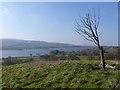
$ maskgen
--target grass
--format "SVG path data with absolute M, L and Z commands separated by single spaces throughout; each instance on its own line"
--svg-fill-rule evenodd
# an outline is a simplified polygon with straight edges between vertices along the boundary
M 55 88 L 114 88 L 119 78 L 119 74 L 118 73 L 120 65 L 118 64 L 114 65 L 116 66 L 116 69 L 115 70 L 109 69 L 104 70 L 104 72 L 99 66 L 98 68 L 99 61 L 94 60 L 90 61 L 86 60 L 75 61 L 77 60 L 55 61 L 38 61 L 38 60 L 36 61 L 27 63 L 12 65 L 7 66 L 3 66 L 2 73 L 3 74 L 2 77 L 3 84 L 2 85 L 3 88 L 44 88 L 48 87 Z M 115 63 L 115 62 L 108 61 L 111 65 Z

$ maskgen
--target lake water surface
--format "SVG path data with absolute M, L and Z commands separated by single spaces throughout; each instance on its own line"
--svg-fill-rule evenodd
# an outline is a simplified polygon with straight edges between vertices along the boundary
M 42 49 L 31 49 L 17 50 L 0 50 L 0 53 L 2 53 L 2 55 L 0 55 L 0 58 L 5 57 L 3 58 L 10 56 L 15 57 L 19 57 L 30 56 L 31 53 L 33 56 L 37 56 L 38 54 L 42 55 L 45 54 L 49 54 L 50 51 L 57 50 L 69 52 L 74 51 L 80 51 L 85 49 L 89 49 L 87 48 L 85 48 L 81 47 L 83 48 L 79 47 L 74 47 L 70 48 L 71 47 L 67 48 L 56 48 Z

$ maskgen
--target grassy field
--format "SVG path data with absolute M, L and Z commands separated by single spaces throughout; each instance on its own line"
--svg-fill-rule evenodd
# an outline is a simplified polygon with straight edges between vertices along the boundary
M 94 60 L 90 61 L 86 60 L 75 61 L 77 60 L 55 61 L 38 61 L 39 60 L 33 62 L 18 64 L 6 66 L 3 66 L 2 73 L 2 87 L 5 88 L 44 88 L 48 87 L 55 88 L 115 88 L 119 79 L 120 79 L 119 76 L 118 72 L 119 72 L 120 65 L 115 62 L 111 61 L 107 61 L 107 63 L 109 63 L 111 65 L 115 64 L 116 69 L 115 70 L 109 69 L 104 70 L 104 71 L 98 66 L 99 62 L 99 61 Z

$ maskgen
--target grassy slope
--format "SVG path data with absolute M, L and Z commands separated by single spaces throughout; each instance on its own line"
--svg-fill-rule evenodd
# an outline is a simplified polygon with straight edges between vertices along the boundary
M 3 87 L 6 88 L 16 88 L 21 87 L 28 88 L 32 88 L 51 87 L 58 88 L 60 87 L 65 88 L 69 87 L 70 88 L 111 88 L 115 86 L 117 82 L 119 77 L 118 74 L 118 69 L 114 70 L 110 69 L 106 69 L 105 71 L 101 70 L 98 66 L 99 61 L 95 61 L 89 62 L 91 61 L 85 61 L 81 60 L 81 61 L 43 61 L 38 61 L 30 63 L 19 64 L 8 66 L 4 66 L 3 69 L 3 78 L 2 76 L 3 82 Z M 118 68 L 118 65 L 115 66 Z

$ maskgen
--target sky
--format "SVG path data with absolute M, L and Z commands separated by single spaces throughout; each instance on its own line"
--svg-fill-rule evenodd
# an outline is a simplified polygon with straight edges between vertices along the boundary
M 95 44 L 86 40 L 81 36 L 77 33 L 76 34 L 74 26 L 75 22 L 75 18 L 76 20 L 79 16 L 84 16 L 86 13 L 91 12 L 92 12 L 92 9 L 95 8 L 97 12 L 98 7 L 100 10 L 100 24 L 98 30 L 98 31 L 100 35 L 100 41 L 102 45 L 111 46 L 115 45 L 114 46 L 118 45 L 118 3 L 116 2 L 90 2 L 89 3 L 77 2 L 51 2 L 25 2 L 17 3 L 19 2 L 9 3 L 5 2 L 7 3 L 2 3 L 0 4 L 1 8 L 0 10 L 0 14 L 2 18 L 0 18 L 2 22 L 0 22 L 0 24 L 2 28 L 0 28 L 0 32 L 2 32 L 2 35 L 0 35 L 0 38 L 13 38 L 17 39 L 34 40 L 44 41 L 51 42 L 55 42 L 72 44 L 77 45 L 93 45 Z
M 119 2 L 119 0 L 0 0 L 2 2 Z

